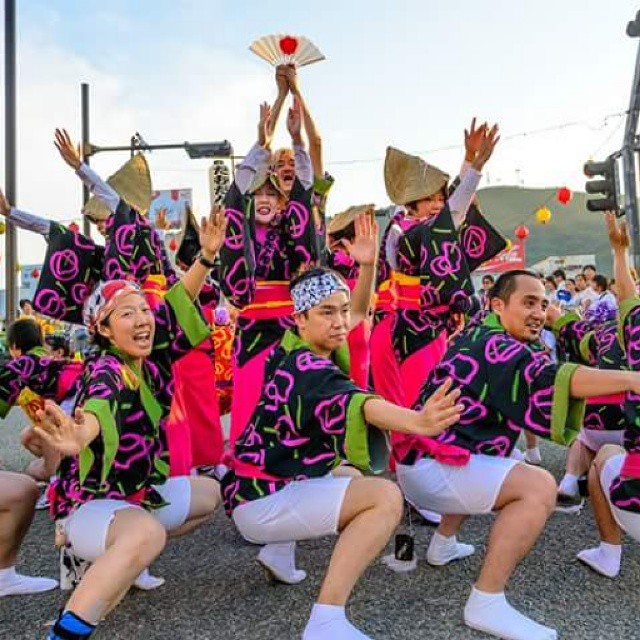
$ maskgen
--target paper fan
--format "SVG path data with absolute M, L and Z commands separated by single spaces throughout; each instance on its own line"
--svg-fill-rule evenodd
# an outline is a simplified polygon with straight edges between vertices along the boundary
M 300 67 L 324 60 L 325 56 L 321 52 L 310 40 L 303 36 L 281 35 L 271 35 L 263 37 L 257 40 L 250 46 L 250 50 L 274 66 L 293 64 Z

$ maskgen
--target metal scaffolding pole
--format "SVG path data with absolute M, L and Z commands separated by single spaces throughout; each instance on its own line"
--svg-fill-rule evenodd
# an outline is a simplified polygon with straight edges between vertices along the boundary
M 90 156 L 87 152 L 90 138 L 89 105 L 89 85 L 86 83 L 81 83 L 81 118 L 82 140 L 82 155 L 84 163 L 90 165 Z M 83 234 L 90 237 L 90 224 L 89 219 L 83 216 Z M 86 204 L 90 197 L 90 192 L 88 187 L 83 184 L 83 205 Z
M 4 36 L 5 40 L 5 191 L 7 199 L 13 206 L 17 203 L 17 165 L 16 142 L 16 13 L 14 0 L 5 0 L 4 6 L 5 30 Z M 6 315 L 7 325 L 16 317 L 17 289 L 16 267 L 17 263 L 17 231 L 13 223 L 7 223 L 6 228 L 5 247 Z

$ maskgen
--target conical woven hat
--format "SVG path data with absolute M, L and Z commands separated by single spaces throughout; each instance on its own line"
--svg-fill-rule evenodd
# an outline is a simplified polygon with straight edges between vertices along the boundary
M 407 154 L 393 147 L 388 147 L 385 160 L 384 174 L 386 190 L 391 201 L 398 205 L 403 205 L 420 200 L 435 194 L 447 184 L 449 176 L 437 168 L 428 164 L 420 157 Z
M 176 256 L 180 261 L 189 266 L 192 265 L 201 248 L 199 240 L 199 225 L 190 207 L 188 207 L 187 212 L 186 219 L 177 241 L 179 247 L 177 251 Z
M 329 235 L 333 235 L 345 229 L 354 222 L 357 216 L 369 212 L 373 219 L 375 205 L 371 204 L 367 204 L 365 205 L 357 205 L 349 207 L 348 209 L 333 216 L 328 223 L 327 232 Z
M 150 173 L 146 158 L 143 154 L 139 153 L 128 161 L 115 173 L 107 179 L 107 183 L 114 189 L 126 203 L 143 215 L 148 211 L 152 197 L 152 190 Z M 92 196 L 83 209 L 84 215 L 89 216 L 95 220 L 106 220 L 110 214 L 108 207 L 96 197 Z

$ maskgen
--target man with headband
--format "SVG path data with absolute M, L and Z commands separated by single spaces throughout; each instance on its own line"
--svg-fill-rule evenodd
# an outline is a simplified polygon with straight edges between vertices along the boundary
M 266 365 L 265 385 L 257 409 L 236 444 L 235 468 L 223 479 L 223 493 L 226 509 L 243 537 L 256 544 L 274 544 L 333 535 L 340 535 L 319 594 L 303 636 L 304 640 L 331 638 L 346 640 L 368 638 L 347 621 L 345 604 L 359 577 L 385 546 L 402 516 L 403 502 L 396 485 L 384 479 L 368 477 L 336 477 L 330 473 L 345 459 L 362 470 L 380 472 L 386 468 L 388 448 L 382 431 L 395 429 L 414 434 L 435 435 L 458 418 L 457 392 L 450 392 L 450 382 L 445 383 L 420 412 L 399 407 L 357 388 L 349 378 L 349 362 L 346 339 L 349 329 L 362 320 L 367 309 L 373 280 L 376 244 L 374 223 L 370 232 L 371 250 L 363 266 L 351 300 L 347 284 L 335 273 L 322 267 L 309 270 L 290 284 L 296 330 L 288 330 Z

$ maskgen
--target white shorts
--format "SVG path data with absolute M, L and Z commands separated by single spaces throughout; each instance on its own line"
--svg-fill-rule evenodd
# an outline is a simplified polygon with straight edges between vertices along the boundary
M 106 552 L 106 542 L 110 525 L 117 511 L 125 509 L 142 509 L 142 507 L 122 500 L 108 499 L 95 499 L 83 504 L 65 520 L 65 531 L 68 542 L 71 546 L 75 555 L 89 562 L 93 562 Z M 184 524 L 189 515 L 191 499 L 191 486 L 188 476 L 168 478 L 165 484 L 154 487 L 169 504 L 164 507 L 149 512 L 160 521 L 167 531 L 175 530 Z
M 489 513 L 493 510 L 504 481 L 511 470 L 520 462 L 514 459 L 478 454 L 471 454 L 469 462 L 464 466 L 453 466 L 440 463 L 430 458 L 423 458 L 413 465 L 397 465 L 397 480 L 408 501 L 423 509 L 427 509 L 440 514 L 482 514 Z
M 352 478 L 347 476 L 338 477 L 326 476 L 325 477 L 291 482 L 282 489 L 266 497 L 251 501 L 237 507 L 233 512 L 233 520 L 240 533 L 247 541 L 257 544 L 265 544 L 310 539 L 337 534 L 340 514 L 346 492 Z
M 624 430 L 605 431 L 601 430 L 585 429 L 584 428 L 580 430 L 577 440 L 591 451 L 597 453 L 601 447 L 607 444 L 612 444 L 620 446 L 623 446 L 624 438 Z
M 619 526 L 636 541 L 640 542 L 640 514 L 620 509 L 611 503 L 609 490 L 612 483 L 620 474 L 626 454 L 618 454 L 608 459 L 601 470 L 600 479 L 601 485 L 607 499 L 611 508 L 612 513 Z

